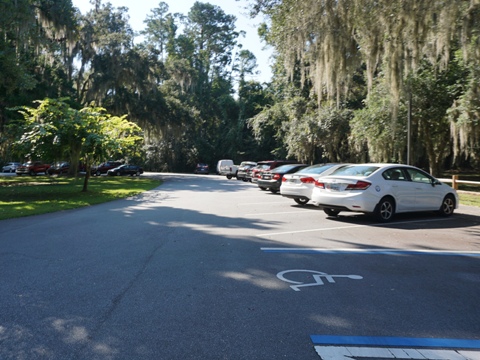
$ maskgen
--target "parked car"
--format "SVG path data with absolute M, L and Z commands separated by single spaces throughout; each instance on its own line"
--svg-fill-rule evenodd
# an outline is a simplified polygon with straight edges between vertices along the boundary
M 139 176 L 143 173 L 143 168 L 139 166 L 135 165 L 129 165 L 125 164 L 118 167 L 111 169 L 107 171 L 107 175 L 112 176 L 124 176 L 122 175 Z
M 49 175 L 60 174 L 64 174 L 68 173 L 70 166 L 71 165 L 67 162 L 59 162 L 52 164 L 52 165 L 47 171 L 48 176 Z
M 289 164 L 280 166 L 270 171 L 263 172 L 261 176 L 257 181 L 258 187 L 263 190 L 269 190 L 273 193 L 277 193 L 280 189 L 282 181 L 284 175 L 294 173 L 308 166 L 309 165 L 303 164 Z
M 194 173 L 197 174 L 209 174 L 209 165 L 204 163 L 198 163 L 195 168 Z
M 255 184 L 260 177 L 261 179 L 261 175 L 263 172 L 273 170 L 273 169 L 282 165 L 299 163 L 297 162 L 299 161 L 291 160 L 268 160 L 266 161 L 262 161 L 258 162 L 256 167 L 253 168 L 251 172 L 247 175 L 247 177 L 251 182 L 255 182 Z
M 233 178 L 231 177 L 236 177 L 237 175 L 238 166 L 234 164 L 233 160 L 229 159 L 223 159 L 218 161 L 217 166 L 217 173 L 220 175 L 225 176 L 229 179 Z
M 293 199 L 298 205 L 305 205 L 310 201 L 315 181 L 321 176 L 328 175 L 337 169 L 346 165 L 344 164 L 326 163 L 328 164 L 318 164 L 306 167 L 292 174 L 287 174 L 283 176 L 280 191 L 282 196 Z
M 359 164 L 357 165 L 348 165 L 337 170 L 328 176 L 320 177 L 315 183 L 315 187 L 312 192 L 312 200 L 317 206 L 321 207 L 328 216 L 336 216 L 342 211 L 349 211 L 373 214 L 378 221 L 385 222 L 390 221 L 396 213 L 427 211 L 435 211 L 444 216 L 452 215 L 459 203 L 457 192 L 451 187 L 441 182 L 423 170 L 409 165 L 389 164 Z
M 102 163 L 98 166 L 92 167 L 91 172 L 92 175 L 100 176 L 101 174 L 105 174 L 109 171 L 107 170 L 113 169 L 122 165 L 122 163 L 118 161 L 109 161 Z
M 50 164 L 46 164 L 40 161 L 28 161 L 30 162 L 25 163 L 18 167 L 17 166 L 16 173 L 18 175 L 29 175 L 34 176 L 40 173 L 42 173 L 47 174 L 47 170 L 49 169 L 51 165 Z
M 256 166 L 257 164 L 256 162 L 248 161 L 243 161 L 239 166 L 237 172 L 237 180 L 249 181 L 248 180 L 247 176 L 248 174 L 248 170 Z
M 8 163 L 2 167 L 2 172 L 8 173 L 12 173 L 15 172 L 18 167 L 21 166 L 21 163 L 17 162 L 10 162 Z

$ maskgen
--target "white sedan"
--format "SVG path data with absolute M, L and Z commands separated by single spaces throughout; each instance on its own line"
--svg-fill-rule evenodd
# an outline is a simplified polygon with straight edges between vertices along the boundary
M 302 169 L 292 174 L 286 174 L 283 176 L 282 183 L 280 187 L 280 192 L 282 196 L 293 199 L 298 205 L 304 205 L 308 203 L 311 198 L 315 180 L 321 176 L 328 175 L 339 168 L 346 165 L 344 164 L 317 164 Z
M 458 206 L 459 202 L 457 192 L 451 187 L 442 183 L 437 179 L 422 170 L 412 166 L 396 164 L 359 164 L 345 166 L 335 171 L 331 175 L 319 178 L 315 183 L 315 187 L 312 193 L 312 200 L 317 206 L 321 207 L 328 216 L 336 216 L 342 211 L 348 211 L 374 214 L 377 220 L 384 222 L 390 221 L 396 213 L 427 211 L 436 211 L 442 215 L 447 216 L 451 215 Z

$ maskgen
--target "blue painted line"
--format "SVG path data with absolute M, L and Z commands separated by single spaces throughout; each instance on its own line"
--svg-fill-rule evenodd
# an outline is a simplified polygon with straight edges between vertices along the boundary
M 480 349 L 480 340 L 451 339 L 433 338 L 415 338 L 393 337 L 378 337 L 356 336 L 343 336 L 321 335 L 311 335 L 312 342 L 317 345 L 340 345 L 344 346 L 359 345 L 380 346 L 403 347 L 455 348 L 458 349 Z
M 266 253 L 278 253 L 301 254 L 333 254 L 378 255 L 420 255 L 443 256 L 451 256 L 474 257 L 480 257 L 480 252 L 440 251 L 405 250 L 387 249 L 363 249 L 365 250 L 357 249 L 325 249 L 303 248 L 261 248 L 262 251 Z

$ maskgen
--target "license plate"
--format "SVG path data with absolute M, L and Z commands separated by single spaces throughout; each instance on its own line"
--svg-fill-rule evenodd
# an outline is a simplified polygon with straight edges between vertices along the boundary
M 334 191 L 339 191 L 340 189 L 340 185 L 338 184 L 326 184 L 326 188 L 329 190 Z
M 270 180 L 271 178 L 271 176 L 264 176 L 264 180 Z

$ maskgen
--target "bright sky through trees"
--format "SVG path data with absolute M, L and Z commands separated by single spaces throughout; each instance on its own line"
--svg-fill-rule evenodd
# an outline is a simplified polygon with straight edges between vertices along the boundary
M 270 63 L 271 49 L 264 49 L 264 43 L 262 43 L 257 33 L 257 29 L 260 19 L 250 19 L 245 8 L 247 4 L 247 0 L 234 1 L 236 0 L 207 0 L 200 1 L 221 7 L 226 14 L 237 16 L 237 30 L 242 30 L 246 32 L 246 37 L 238 40 L 243 44 L 244 49 L 250 50 L 257 57 L 258 70 L 260 73 L 256 78 L 257 81 L 264 82 L 269 81 L 271 77 Z M 135 31 L 140 31 L 146 26 L 143 22 L 152 9 L 158 7 L 161 0 L 104 0 L 103 3 L 109 2 L 115 7 L 119 7 L 123 6 L 129 8 L 130 24 Z M 196 0 L 163 0 L 169 7 L 169 12 L 187 15 Z M 88 0 L 72 0 L 73 5 L 83 13 L 87 12 L 92 6 Z

